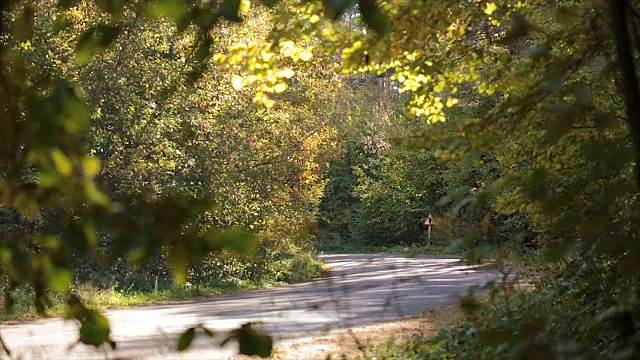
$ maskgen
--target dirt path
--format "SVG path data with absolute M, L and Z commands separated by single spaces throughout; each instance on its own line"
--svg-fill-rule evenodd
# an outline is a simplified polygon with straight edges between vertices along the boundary
M 495 277 L 496 273 L 467 267 L 454 258 L 424 256 L 413 258 L 391 255 L 363 255 L 335 254 L 322 257 L 332 269 L 331 275 L 312 282 L 265 290 L 260 290 L 220 296 L 211 300 L 110 311 L 106 313 L 112 324 L 113 339 L 119 344 L 116 351 L 99 350 L 79 345 L 69 352 L 68 348 L 77 338 L 76 324 L 56 319 L 45 320 L 32 323 L 0 327 L 0 333 L 11 350 L 26 359 L 103 359 L 108 358 L 181 359 L 225 359 L 237 353 L 237 345 L 232 343 L 221 349 L 219 344 L 225 333 L 247 322 L 257 322 L 259 327 L 273 335 L 279 348 L 285 349 L 289 346 L 340 333 L 348 329 L 363 329 L 367 333 L 372 329 L 367 327 L 418 314 L 426 309 L 454 303 L 472 284 L 479 284 Z M 180 354 L 174 350 L 177 336 L 187 328 L 199 324 L 214 330 L 219 336 L 213 339 L 202 336 L 196 338 L 191 350 Z

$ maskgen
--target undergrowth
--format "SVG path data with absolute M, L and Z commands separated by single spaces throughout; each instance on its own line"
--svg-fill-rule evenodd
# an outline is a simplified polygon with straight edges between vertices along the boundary
M 123 262 L 112 268 L 100 267 L 93 264 L 78 268 L 70 292 L 79 296 L 88 307 L 99 310 L 146 305 L 175 301 L 192 300 L 218 294 L 306 281 L 318 276 L 323 270 L 323 263 L 310 253 L 304 252 L 287 254 L 271 254 L 247 261 L 231 257 L 224 258 L 212 256 L 191 267 L 187 281 L 184 285 L 176 285 L 172 282 L 163 262 L 159 260 L 142 268 L 136 268 Z M 11 311 L 0 311 L 0 321 L 19 321 L 40 318 L 35 309 L 33 291 L 29 286 L 21 286 L 16 289 L 13 295 L 13 305 Z M 55 316 L 64 314 L 67 294 L 50 291 L 48 295 L 49 304 L 47 316 Z
M 390 245 L 364 244 L 355 242 L 343 241 L 323 241 L 318 244 L 318 249 L 324 252 L 333 253 L 348 253 L 363 254 L 367 253 L 386 254 L 402 254 L 410 256 L 427 255 L 463 255 L 464 252 L 436 242 L 429 243 L 396 244 Z
M 636 359 L 640 336 L 638 320 L 639 312 L 637 292 L 640 284 L 639 279 L 622 280 L 618 270 L 612 263 L 604 259 L 575 259 L 564 264 L 561 269 L 537 280 L 532 287 L 516 288 L 511 284 L 497 284 L 491 286 L 488 301 L 479 301 L 471 295 L 461 300 L 461 305 L 468 315 L 462 322 L 442 327 L 433 335 L 415 337 L 393 345 L 378 345 L 369 349 L 360 357 L 370 359 L 533 359 Z

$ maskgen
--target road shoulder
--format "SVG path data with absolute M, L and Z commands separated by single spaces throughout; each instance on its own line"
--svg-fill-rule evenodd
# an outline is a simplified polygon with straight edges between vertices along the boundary
M 449 325 L 457 323 L 463 316 L 458 304 L 439 306 L 425 310 L 421 315 L 400 318 L 392 321 L 353 328 L 328 335 L 299 341 L 276 348 L 272 359 L 284 360 L 303 359 L 340 359 L 344 358 L 366 356 L 372 347 L 392 344 L 404 341 L 418 335 L 428 335 L 434 333 L 441 325 Z

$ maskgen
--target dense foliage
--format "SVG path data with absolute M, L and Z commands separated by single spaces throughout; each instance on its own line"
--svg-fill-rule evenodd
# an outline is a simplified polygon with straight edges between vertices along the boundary
M 259 255 L 237 267 L 245 276 L 284 279 L 303 266 L 290 259 L 311 250 L 315 219 L 322 241 L 389 244 L 425 242 L 420 223 L 426 211 L 438 214 L 437 240 L 468 251 L 470 261 L 490 255 L 502 259 L 495 251 L 525 246 L 543 249 L 549 261 L 565 260 L 564 276 L 556 266 L 532 294 L 515 299 L 517 306 L 495 329 L 498 334 L 516 334 L 498 344 L 480 335 L 489 325 L 457 332 L 488 358 L 522 354 L 536 358 L 579 356 L 637 356 L 637 293 L 640 168 L 640 91 L 636 72 L 640 17 L 636 1 L 372 1 L 262 1 L 263 7 L 247 1 L 26 1 L 0 1 L 0 215 L 2 230 L 0 257 L 7 280 L 5 306 L 11 308 L 13 290 L 28 283 L 33 289 L 38 310 L 45 311 L 48 290 L 69 291 L 80 260 L 108 265 L 124 261 L 136 267 L 157 261 L 159 270 L 184 283 L 189 276 L 210 279 L 220 275 L 218 256 L 231 252 L 242 256 Z M 70 315 L 86 327 L 99 327 L 96 337 L 80 339 L 92 346 L 110 342 L 107 320 L 70 297 Z M 245 326 L 236 333 L 241 346 L 251 339 L 266 346 L 248 347 L 250 354 L 266 355 L 272 343 Z M 613 319 L 619 335 L 613 337 L 597 319 Z M 182 339 L 187 346 L 196 329 L 192 329 Z M 550 316 L 528 318 L 538 310 Z M 289 271 L 274 270 L 289 261 Z M 490 322 L 501 314 L 483 315 Z

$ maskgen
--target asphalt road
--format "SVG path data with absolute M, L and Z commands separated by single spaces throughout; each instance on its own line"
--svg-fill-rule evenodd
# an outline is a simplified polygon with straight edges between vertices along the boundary
M 113 338 L 117 343 L 117 350 L 99 349 L 83 345 L 68 349 L 77 339 L 77 324 L 54 318 L 25 324 L 1 326 L 0 334 L 15 357 L 26 359 L 124 359 L 132 358 L 155 359 L 224 359 L 237 353 L 237 343 L 229 343 L 223 349 L 219 345 L 225 333 L 247 322 L 258 322 L 258 327 L 274 336 L 277 345 L 293 342 L 353 327 L 373 324 L 420 313 L 428 308 L 454 302 L 465 293 L 470 285 L 481 284 L 496 277 L 496 273 L 467 267 L 454 258 L 424 256 L 412 258 L 394 255 L 367 255 L 333 254 L 322 257 L 333 269 L 329 275 L 311 282 L 264 290 L 251 291 L 221 296 L 203 301 L 143 307 L 105 312 L 111 322 Z M 179 354 L 175 349 L 176 339 L 186 328 L 201 324 L 220 334 L 215 339 L 197 335 L 190 350 Z

